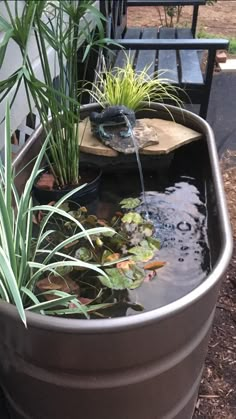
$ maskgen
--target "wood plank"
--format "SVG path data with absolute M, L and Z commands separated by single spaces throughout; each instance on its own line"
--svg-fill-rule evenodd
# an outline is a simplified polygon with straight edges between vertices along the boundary
M 199 59 L 198 54 L 196 50 L 180 50 L 179 52 L 180 66 L 181 70 L 180 81 L 183 84 L 191 84 L 202 85 L 204 82 L 202 73 Z M 192 35 L 191 30 L 185 28 L 183 29 L 177 29 L 177 38 L 182 39 L 191 39 Z
M 161 50 L 159 51 L 158 62 L 158 71 L 164 71 L 163 77 L 169 81 L 170 83 L 174 83 L 178 84 L 179 82 L 178 70 L 177 65 L 177 54 L 175 50 Z M 160 28 L 160 39 L 175 39 L 175 37 L 176 33 L 174 28 Z
M 229 40 L 220 38 L 218 39 L 179 39 L 175 39 L 159 39 L 153 40 L 150 44 L 149 40 L 141 39 L 116 39 L 116 42 L 123 46 L 124 48 L 129 49 L 151 50 L 155 48 L 155 49 L 170 50 L 174 49 L 200 50 L 208 49 L 213 50 L 224 49 L 228 49 L 229 45 Z M 117 45 L 110 44 L 109 48 L 113 50 L 118 48 Z
M 118 52 L 114 65 L 114 67 L 119 67 L 123 68 L 126 62 L 126 55 L 127 53 L 130 58 L 131 62 L 133 62 L 135 58 L 136 52 L 135 50 L 125 50 L 127 51 L 122 50 Z M 125 34 L 124 39 L 140 39 L 142 31 L 142 28 L 136 27 L 132 27 L 128 28 Z
M 154 50 L 144 50 L 138 51 L 136 66 L 135 68 L 136 72 L 139 72 L 143 70 L 145 66 L 148 66 L 148 69 L 147 74 L 151 77 L 152 77 L 155 70 L 156 56 L 157 52 L 154 48 Z M 156 27 L 152 28 L 144 28 L 143 31 L 142 35 L 142 39 L 147 39 L 151 40 L 153 39 L 157 39 L 158 33 L 158 29 L 159 28 Z

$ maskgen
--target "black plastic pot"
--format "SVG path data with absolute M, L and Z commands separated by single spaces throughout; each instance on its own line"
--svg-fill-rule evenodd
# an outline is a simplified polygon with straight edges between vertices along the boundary
M 80 190 L 71 196 L 71 200 L 76 203 L 80 205 L 87 205 L 94 201 L 98 197 L 99 189 L 100 182 L 102 174 L 102 170 L 97 166 L 89 164 L 83 164 L 80 168 L 81 185 L 86 185 Z M 60 188 L 56 189 L 48 190 L 37 187 L 37 184 L 35 184 L 33 189 L 36 200 L 41 204 L 46 204 L 53 201 L 57 201 L 70 191 L 77 186 L 73 187 L 68 186 L 64 188 Z
M 199 165 L 206 164 L 209 175 L 207 179 L 206 194 L 209 213 L 208 219 L 209 239 L 211 248 L 212 268 L 203 282 L 185 296 L 165 306 L 140 314 L 112 319 L 82 320 L 49 317 L 27 312 L 27 330 L 22 324 L 14 306 L 0 302 L 0 384 L 3 388 L 11 410 L 11 419 L 169 419 L 190 419 L 193 413 L 211 329 L 220 284 L 230 260 L 232 251 L 232 239 L 213 133 L 206 122 L 192 113 L 169 107 L 175 121 L 197 130 L 203 134 L 203 138 L 192 154 L 188 155 L 189 146 L 183 149 L 187 160 L 198 159 Z M 163 112 L 161 105 L 153 104 L 151 108 L 158 112 L 150 112 L 149 116 L 170 119 L 169 112 Z M 85 108 L 84 115 L 97 107 L 89 106 Z M 15 164 L 21 165 L 19 157 Z M 203 152 L 207 156 L 203 160 Z
M 0 390 L 0 418 L 3 419 L 10 419 L 9 415 L 7 411 L 6 401 L 3 393 L 1 387 Z

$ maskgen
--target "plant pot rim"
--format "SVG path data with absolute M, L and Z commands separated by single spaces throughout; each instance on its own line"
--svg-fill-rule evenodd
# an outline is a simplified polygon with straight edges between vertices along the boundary
M 222 245 L 217 263 L 212 271 L 204 281 L 189 293 L 182 297 L 162 307 L 145 312 L 123 317 L 108 319 L 91 319 L 93 320 L 81 319 L 58 318 L 51 316 L 46 316 L 26 311 L 27 327 L 35 327 L 72 333 L 77 331 L 81 333 L 107 333 L 111 331 L 118 332 L 121 330 L 127 330 L 143 326 L 154 322 L 161 321 L 186 309 L 192 304 L 196 302 L 212 288 L 216 285 L 226 270 L 232 254 L 233 248 L 233 242 L 232 235 L 223 188 L 223 183 L 219 167 L 216 147 L 213 133 L 211 128 L 205 120 L 189 111 L 178 108 L 174 106 L 165 106 L 172 114 L 177 122 L 186 124 L 187 126 L 195 123 L 204 135 L 207 142 L 211 164 L 215 171 L 214 182 L 217 186 L 216 191 L 216 200 L 219 211 L 219 220 L 224 229 L 221 229 L 222 241 Z M 0 313 L 4 312 L 9 316 L 17 318 L 20 324 L 21 321 L 14 305 L 1 301 L 0 304 Z M 158 117 L 162 117 L 165 119 L 171 118 L 169 112 L 164 111 L 163 105 L 154 103 L 150 107 L 159 112 Z M 86 112 L 90 112 L 98 109 L 98 104 L 92 104 L 81 107 Z M 41 125 L 35 132 L 34 139 L 43 131 Z M 18 161 L 19 157 L 15 159 L 14 166 Z M 27 145 L 27 150 L 31 145 Z
M 60 184 L 58 188 L 47 189 L 37 186 L 37 182 L 43 174 L 49 172 L 47 173 L 51 174 L 49 166 L 45 166 L 44 168 L 43 166 L 43 171 L 40 173 L 35 182 L 33 188 L 41 191 L 54 192 L 59 192 L 61 191 L 65 193 L 65 194 L 69 192 L 73 189 L 75 189 L 80 186 L 85 186 L 86 184 L 87 183 L 83 183 L 80 185 L 79 183 L 74 185 L 70 184 L 65 185 L 65 187 L 60 187 Z M 79 163 L 79 172 L 84 170 L 86 166 L 87 167 L 91 168 L 97 171 L 97 174 L 95 178 L 88 183 L 91 185 L 95 184 L 98 178 L 101 178 L 102 174 L 102 169 L 98 166 L 92 163 Z M 82 187 L 81 192 L 83 189 Z

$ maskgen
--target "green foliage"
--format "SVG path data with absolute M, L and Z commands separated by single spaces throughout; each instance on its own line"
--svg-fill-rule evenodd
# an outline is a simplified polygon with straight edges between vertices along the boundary
M 68 194 L 54 205 L 33 206 L 31 194 L 33 184 L 39 172 L 39 167 L 49 141 L 49 135 L 41 149 L 21 196 L 20 197 L 14 184 L 14 174 L 12 170 L 11 145 L 10 118 L 9 105 L 6 112 L 5 151 L 5 167 L 0 160 L 0 284 L 0 298 L 15 305 L 22 320 L 26 326 L 26 317 L 25 310 L 50 314 L 53 308 L 60 306 L 67 308 L 71 302 L 76 307 L 77 311 L 88 316 L 87 311 L 75 296 L 63 291 L 52 289 L 50 293 L 53 299 L 45 301 L 46 292 L 37 293 L 36 284 L 45 275 L 59 275 L 62 267 L 68 271 L 74 268 L 86 269 L 95 271 L 100 275 L 107 275 L 95 264 L 91 264 L 63 252 L 64 247 L 70 245 L 76 240 L 83 238 L 91 242 L 90 235 L 97 235 L 103 232 L 114 232 L 109 228 L 103 227 L 90 229 L 88 233 L 78 220 L 59 206 L 68 198 L 81 188 L 78 188 Z M 80 229 L 76 236 L 72 233 L 52 251 L 48 251 L 45 242 L 51 241 L 55 231 L 49 229 L 50 221 L 55 215 L 59 216 L 73 227 L 72 231 Z M 33 221 L 39 211 L 44 211 L 45 216 L 37 233 L 33 227 Z
M 171 101 L 180 106 L 181 102 L 177 95 L 178 89 L 169 83 L 168 80 L 163 77 L 165 71 L 158 72 L 149 77 L 148 70 L 151 67 L 147 65 L 143 70 L 137 73 L 133 68 L 131 58 L 126 54 L 126 63 L 124 68 L 114 68 L 110 71 L 106 70 L 102 73 L 97 75 L 97 82 L 93 84 L 91 91 L 89 91 L 93 99 L 103 107 L 117 105 L 123 105 L 135 111 L 143 109 L 143 102 L 159 102 L 163 103 L 166 100 Z
M 64 271 L 65 276 L 79 289 L 78 300 L 86 300 L 86 307 L 92 308 L 94 304 L 105 304 L 92 312 L 94 317 L 111 316 L 120 308 L 124 312 L 131 304 L 133 309 L 140 310 L 140 306 L 130 302 L 128 290 L 134 289 L 142 285 L 143 281 L 148 280 L 151 272 L 151 277 L 156 277 L 156 270 L 164 266 L 164 262 L 158 260 L 158 253 L 161 243 L 153 236 L 154 230 L 152 223 L 146 220 L 137 212 L 116 212 L 110 220 L 100 219 L 88 213 L 85 207 L 75 208 L 71 211 L 69 207 L 63 206 L 69 215 L 74 217 L 86 230 L 89 235 L 90 241 L 81 235 L 80 230 L 69 221 L 58 218 L 51 220 L 50 230 L 55 232 L 50 236 L 47 251 L 51 258 L 56 253 L 63 252 L 84 262 L 100 266 L 104 269 L 106 276 L 93 272 L 82 265 L 78 268 L 71 266 L 71 270 Z M 128 198 L 120 202 L 129 203 L 136 200 L 132 198 Z M 57 268 L 54 273 L 57 277 L 63 272 Z M 46 283 L 49 290 L 53 289 L 52 284 Z M 58 280 L 54 284 L 58 289 Z M 73 232 L 73 243 L 70 239 Z M 107 226 L 107 230 L 100 226 Z
M 121 269 L 115 268 L 106 269 L 105 271 L 107 275 L 107 277 L 102 276 L 98 276 L 102 284 L 109 288 L 113 289 L 114 290 L 119 290 L 134 289 L 138 287 L 142 284 L 144 278 L 144 274 L 142 269 L 141 269 L 136 266 L 135 265 L 132 269 L 126 270 L 127 271 Z
M 144 221 L 140 214 L 134 212 L 130 212 L 126 214 L 122 217 L 122 222 L 125 223 L 129 223 L 127 224 L 133 223 L 138 225 L 139 224 L 143 224 Z
M 230 41 L 229 46 L 228 52 L 231 54 L 236 54 L 236 38 L 230 38 L 229 41 Z
M 201 27 L 197 34 L 197 37 L 200 38 L 207 38 L 205 39 L 212 38 L 220 38 L 224 35 L 218 34 L 212 34 L 207 32 L 202 28 Z M 236 54 L 236 38 L 234 37 L 229 37 L 229 46 L 228 53 L 232 54 Z
M 57 2 L 30 0 L 24 4 L 22 14 L 18 11 L 18 2 L 16 1 L 13 15 L 8 1 L 4 0 L 8 20 L 0 16 L 0 30 L 5 34 L 0 47 L 0 67 L 4 60 L 8 44 L 12 39 L 18 47 L 23 60 L 20 67 L 5 80 L 0 81 L 0 102 L 15 89 L 11 102 L 12 106 L 21 85 L 24 85 L 30 108 L 35 104 L 46 132 L 50 135 L 48 159 L 57 184 L 61 186 L 69 184 L 79 184 L 79 149 L 78 126 L 80 115 L 80 104 L 78 100 L 78 61 L 77 54 L 78 48 L 85 44 L 83 57 L 85 72 L 90 53 L 95 46 L 100 46 L 105 42 L 102 21 L 103 17 L 93 5 L 93 0 L 74 1 L 70 0 L 61 0 Z M 42 68 L 44 80 L 39 79 L 31 62 L 31 58 L 29 54 L 29 41 L 33 34 L 35 36 L 37 51 Z M 55 51 L 54 62 L 51 62 L 48 53 L 50 47 Z M 58 73 L 58 86 L 54 86 L 54 78 Z M 92 16 L 93 24 L 87 19 L 88 13 Z M 48 117 L 48 110 L 50 110 L 51 122 Z
M 142 244 L 142 245 L 137 246 L 130 249 L 129 250 L 130 253 L 134 255 L 133 258 L 133 260 L 137 261 L 141 261 L 140 260 L 145 262 L 153 258 L 154 257 L 154 253 L 152 249 L 147 245 L 147 246 Z
M 207 4 L 209 5 L 213 5 L 218 1 L 216 0 L 207 0 Z
M 126 209 L 133 209 L 137 207 L 141 204 L 141 201 L 137 198 L 127 198 L 120 201 L 120 204 L 121 208 Z

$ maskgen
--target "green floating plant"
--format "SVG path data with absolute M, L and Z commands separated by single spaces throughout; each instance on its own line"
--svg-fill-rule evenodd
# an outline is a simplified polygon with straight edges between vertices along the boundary
M 140 287 L 143 282 L 156 277 L 156 271 L 164 266 L 164 262 L 159 260 L 158 254 L 160 246 L 159 240 L 153 236 L 155 231 L 152 223 L 144 218 L 136 211 L 117 211 L 110 220 L 100 219 L 95 215 L 88 213 L 85 207 L 70 210 L 69 205 L 62 205 L 69 215 L 81 225 L 85 228 L 90 240 L 86 240 L 77 229 L 71 221 L 60 219 L 52 220 L 50 240 L 48 244 L 50 254 L 57 253 L 62 251 L 70 257 L 77 259 L 84 263 L 88 263 L 95 266 L 101 266 L 104 270 L 106 276 L 90 271 L 86 266 L 72 267 L 64 271 L 64 276 L 61 269 L 56 268 L 54 272 L 54 282 L 56 288 L 61 279 L 55 280 L 63 276 L 67 286 L 69 282 L 75 290 L 77 285 L 77 297 L 79 301 L 84 303 L 86 309 L 96 317 L 117 315 L 121 311 L 123 315 L 126 309 L 130 307 L 135 310 L 141 310 L 141 306 L 131 302 L 128 291 Z M 121 201 L 121 206 L 136 208 L 140 203 L 139 199 L 128 198 Z M 77 308 L 73 307 L 73 313 L 79 315 Z M 52 284 L 47 282 L 48 289 L 52 289 Z M 70 239 L 73 231 L 74 242 Z M 55 221 L 57 229 L 52 225 Z M 98 308 L 91 310 L 94 305 Z
M 120 205 L 122 209 L 133 209 L 137 207 L 141 204 L 141 201 L 137 198 L 127 198 L 120 201 Z
M 122 217 L 122 222 L 125 223 L 132 224 L 130 223 L 139 224 L 143 224 L 143 219 L 141 215 L 137 213 L 133 212 L 130 212 L 126 214 Z
M 120 268 L 114 268 L 106 269 L 105 271 L 107 275 L 106 279 L 105 277 L 99 276 L 99 279 L 103 285 L 114 290 L 134 289 L 138 287 L 142 284 L 144 278 L 143 277 L 143 271 L 139 268 L 135 266 L 127 270 Z

